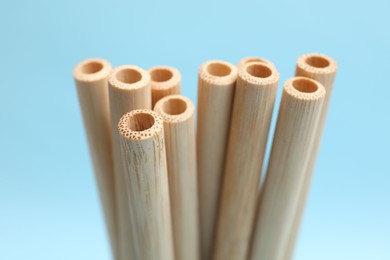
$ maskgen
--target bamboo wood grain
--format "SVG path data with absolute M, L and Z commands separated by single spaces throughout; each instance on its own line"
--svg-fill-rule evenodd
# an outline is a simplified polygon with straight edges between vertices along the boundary
M 156 66 L 148 70 L 149 71 L 151 78 L 152 103 L 153 109 L 157 101 L 166 96 L 176 94 L 180 94 L 181 90 L 181 75 L 179 71 L 175 68 L 167 66 Z
M 122 153 L 123 171 L 126 180 L 125 184 L 131 201 L 130 205 L 134 218 L 131 222 L 131 229 L 134 235 L 133 240 L 136 259 L 143 260 L 174 260 L 174 255 L 168 182 L 166 158 L 163 125 L 163 121 L 160 115 L 150 110 L 144 109 L 134 110 L 124 115 L 119 122 L 118 126 L 120 134 L 120 145 Z
M 108 61 L 101 59 L 95 58 L 83 61 L 75 67 L 73 73 L 76 86 L 85 129 L 87 137 L 95 174 L 99 190 L 99 194 L 103 209 L 107 228 L 110 239 L 112 251 L 115 259 L 118 259 L 118 244 L 117 221 L 114 181 L 114 169 L 112 153 L 112 145 L 110 124 L 109 101 L 107 79 L 111 69 L 111 65 Z
M 295 75 L 307 77 L 315 80 L 321 83 L 326 88 L 326 94 L 318 125 L 313 148 L 306 173 L 305 181 L 300 196 L 298 209 L 295 215 L 293 227 L 288 248 L 287 248 L 285 260 L 289 260 L 292 258 L 303 215 L 306 202 L 308 195 L 313 174 L 318 154 L 323 132 L 325 125 L 327 112 L 328 110 L 336 73 L 337 69 L 337 63 L 331 58 L 321 54 L 312 53 L 303 55 L 298 58 L 297 62 Z
M 266 177 L 261 192 L 258 208 L 250 258 L 252 260 L 264 259 L 271 260 L 279 260 L 283 259 L 289 240 L 292 229 L 294 215 L 298 206 L 299 197 L 305 176 L 305 170 L 309 162 L 321 111 L 326 92 L 322 84 L 307 78 L 297 77 L 286 81 L 283 91 L 273 143 Z
M 212 252 L 218 207 L 221 180 L 224 168 L 226 150 L 236 78 L 237 78 L 237 70 L 235 66 L 227 62 L 214 60 L 206 62 L 200 67 L 198 77 L 197 126 L 197 157 L 199 189 L 200 226 L 201 248 L 201 260 L 210 260 L 212 256 Z
M 142 108 L 151 109 L 151 101 L 150 76 L 148 72 L 136 66 L 130 65 L 124 65 L 113 69 L 109 77 L 109 90 L 111 121 L 111 127 L 113 139 L 113 148 L 115 172 L 115 181 L 118 213 L 119 224 L 118 222 L 119 231 L 120 253 L 120 259 L 124 260 L 139 259 L 139 256 L 132 254 L 138 252 L 132 248 L 134 241 L 132 238 L 132 232 L 130 228 L 132 219 L 129 203 L 130 203 L 125 185 L 126 180 L 124 174 L 124 170 L 122 167 L 121 154 L 118 129 L 118 123 L 121 117 L 126 113 L 132 110 Z
M 199 260 L 200 251 L 199 250 L 199 227 L 198 204 L 198 192 L 197 179 L 196 156 L 195 131 L 194 124 L 194 107 L 190 99 L 179 95 L 169 95 L 159 100 L 156 104 L 154 110 L 162 116 L 164 123 L 164 133 L 166 148 L 167 163 L 171 205 L 173 231 L 175 254 L 175 260 Z
M 279 78 L 279 74 L 275 67 L 262 62 L 250 62 L 239 69 L 233 108 L 223 182 L 216 237 L 214 260 L 245 260 L 249 249 L 251 231 L 255 213 L 259 181 L 262 165 L 276 93 Z

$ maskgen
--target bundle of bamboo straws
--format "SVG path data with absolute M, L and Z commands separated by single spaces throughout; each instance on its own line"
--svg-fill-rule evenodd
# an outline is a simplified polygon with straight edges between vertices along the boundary
M 267 170 L 262 182 L 261 173 L 279 77 L 276 67 L 268 60 L 253 57 L 242 59 L 236 66 L 224 61 L 209 61 L 200 66 L 198 83 L 197 127 L 195 132 L 194 107 L 190 99 L 180 95 L 181 85 L 181 75 L 177 69 L 165 66 L 158 66 L 146 71 L 134 65 L 125 65 L 112 69 L 108 61 L 101 59 L 90 59 L 82 62 L 75 67 L 74 74 L 82 114 L 111 243 L 114 260 L 287 260 L 291 259 L 311 181 L 337 68 L 336 62 L 327 56 L 319 54 L 307 54 L 297 58 L 296 75 L 285 82 Z

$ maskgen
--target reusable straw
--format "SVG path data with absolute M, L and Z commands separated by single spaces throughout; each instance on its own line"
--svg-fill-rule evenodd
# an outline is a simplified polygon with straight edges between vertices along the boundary
M 164 124 L 164 133 L 166 148 L 167 163 L 171 205 L 173 233 L 176 259 L 195 260 L 199 260 L 200 250 L 199 243 L 198 193 L 196 159 L 196 150 L 194 120 L 194 107 L 190 99 L 179 95 L 169 95 L 159 100 L 156 104 L 154 110 L 162 116 Z
M 325 89 L 319 82 L 303 77 L 297 77 L 286 81 L 284 86 L 272 148 L 266 177 L 260 195 L 251 251 L 250 260 L 260 259 L 277 260 L 283 259 L 290 237 L 295 213 L 298 206 L 299 196 L 305 177 L 305 171 L 310 159 L 323 102 L 325 97 Z
M 207 260 L 211 259 L 219 201 L 219 196 L 222 177 L 224 169 L 226 151 L 235 86 L 237 75 L 237 71 L 236 67 L 228 62 L 213 60 L 205 63 L 200 67 L 198 77 L 197 132 L 197 158 L 198 170 L 199 190 L 201 253 L 201 260 Z
M 74 69 L 73 74 L 78 94 L 79 102 L 82 114 L 90 152 L 92 159 L 94 170 L 98 186 L 106 223 L 111 243 L 112 251 L 115 259 L 118 259 L 118 240 L 116 200 L 115 196 L 114 177 L 114 169 L 112 153 L 112 145 L 110 125 L 109 100 L 107 81 L 108 76 L 111 71 L 111 65 L 107 60 L 96 58 L 92 58 L 79 63 Z
M 259 181 L 275 99 L 279 76 L 275 67 L 263 62 L 249 62 L 239 69 L 234 101 L 225 168 L 218 219 L 215 245 L 214 260 L 245 260 L 249 249 L 252 226 L 255 215 L 256 203 Z
M 110 103 L 111 125 L 113 140 L 113 149 L 115 172 L 115 182 L 119 222 L 118 226 L 120 247 L 120 259 L 126 260 L 130 259 L 140 259 L 133 255 L 133 245 L 135 242 L 132 238 L 132 232 L 130 228 L 131 224 L 132 216 L 128 194 L 125 185 L 126 180 L 124 176 L 124 170 L 122 166 L 122 159 L 119 141 L 118 123 L 121 117 L 126 113 L 132 110 L 142 108 L 151 109 L 151 101 L 150 76 L 148 72 L 134 65 L 125 65 L 114 68 L 109 77 L 109 89 Z
M 133 232 L 133 247 L 135 259 L 150 260 L 155 260 L 159 259 L 168 260 L 174 260 L 170 205 L 166 158 L 164 137 L 163 122 L 161 116 L 151 110 L 143 109 L 131 111 L 123 116 L 118 125 L 120 136 L 120 143 L 126 187 L 131 201 L 130 205 L 133 216 L 131 223 L 131 229 Z

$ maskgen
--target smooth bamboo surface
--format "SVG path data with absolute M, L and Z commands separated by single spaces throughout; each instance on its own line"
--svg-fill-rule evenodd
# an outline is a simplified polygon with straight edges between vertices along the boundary
M 323 132 L 325 125 L 327 112 L 328 110 L 336 73 L 337 69 L 337 63 L 330 57 L 320 54 L 306 54 L 299 57 L 297 61 L 296 70 L 296 76 L 304 76 L 315 80 L 321 83 L 326 88 L 326 95 L 320 117 L 317 132 L 315 138 L 314 145 L 306 172 L 307 177 L 305 177 L 305 181 L 300 196 L 298 209 L 295 215 L 293 230 L 291 234 L 289 245 L 286 252 L 285 260 L 289 260 L 292 259 L 293 254 L 296 242 L 300 227 L 300 225 L 309 191 L 312 178 L 318 154 Z
M 226 150 L 235 86 L 237 75 L 237 70 L 235 66 L 227 62 L 214 60 L 207 62 L 200 66 L 198 77 L 197 128 L 197 158 L 199 189 L 200 226 L 201 248 L 201 260 L 210 260 L 212 256 L 212 252 L 218 208 L 221 180 L 224 168 Z
M 249 62 L 239 69 L 234 101 L 225 168 L 218 219 L 215 245 L 214 260 L 245 260 L 248 252 L 253 221 L 255 213 L 259 181 L 275 99 L 279 77 L 278 73 L 275 67 L 262 62 Z
M 100 196 L 113 254 L 115 259 L 118 259 L 118 247 L 117 216 L 114 182 L 114 169 L 112 153 L 112 145 L 110 125 L 109 100 L 107 81 L 108 76 L 111 70 L 111 65 L 108 61 L 101 59 L 95 58 L 86 60 L 78 64 L 74 69 L 73 74 L 76 86 L 85 129 L 87 137 Z
M 254 62 L 260 62 L 265 63 L 271 66 L 274 66 L 273 63 L 266 59 L 258 57 L 254 57 L 252 56 L 250 57 L 246 57 L 241 59 L 237 64 L 237 68 L 240 69 L 244 67 L 247 63 Z
M 170 95 L 159 100 L 156 104 L 154 110 L 162 116 L 164 123 L 164 133 L 166 148 L 167 164 L 171 206 L 175 256 L 175 260 L 199 260 L 200 251 L 199 242 L 198 190 L 197 181 L 196 154 L 195 132 L 194 123 L 194 107 L 190 99 L 179 95 Z
M 124 65 L 114 69 L 109 77 L 109 93 L 110 101 L 111 125 L 113 140 L 113 148 L 115 172 L 115 181 L 117 202 L 119 225 L 120 259 L 123 260 L 140 259 L 137 255 L 133 255 L 133 243 L 135 242 L 132 238 L 132 232 L 130 228 L 130 223 L 132 219 L 129 204 L 130 202 L 126 191 L 124 173 L 122 166 L 121 152 L 119 142 L 118 123 L 121 117 L 126 113 L 132 110 L 142 108 L 151 109 L 151 101 L 150 76 L 148 72 L 136 66 L 130 65 Z
M 266 177 L 260 195 L 250 259 L 255 260 L 263 259 L 272 260 L 282 260 L 288 244 L 293 224 L 294 216 L 298 206 L 300 192 L 305 178 L 305 170 L 309 162 L 321 111 L 326 92 L 324 87 L 319 83 L 307 78 L 297 77 L 286 81 L 284 86 L 272 148 Z
M 148 70 L 151 77 L 152 105 L 153 109 L 157 101 L 166 96 L 176 94 L 181 94 L 181 74 L 176 68 L 167 66 L 156 66 Z
M 148 109 L 134 110 L 124 115 L 120 120 L 118 126 L 120 134 L 120 145 L 122 153 L 123 170 L 126 188 L 129 193 L 130 205 L 132 209 L 133 219 L 130 223 L 134 235 L 133 239 L 134 245 L 133 249 L 137 260 L 174 260 L 174 254 L 172 232 L 169 191 L 163 125 L 163 121 L 160 115 Z

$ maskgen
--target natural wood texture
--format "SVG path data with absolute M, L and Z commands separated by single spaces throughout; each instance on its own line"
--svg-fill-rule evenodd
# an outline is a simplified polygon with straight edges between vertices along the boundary
M 326 120 L 326 117 L 329 106 L 331 95 L 333 89 L 334 81 L 337 69 L 337 64 L 333 59 L 325 55 L 312 53 L 314 54 L 305 54 L 298 58 L 296 69 L 296 76 L 304 76 L 315 80 L 321 83 L 326 88 L 326 95 L 320 117 L 318 127 L 315 138 L 314 145 L 306 172 L 305 182 L 304 183 L 300 195 L 298 210 L 295 214 L 294 222 L 289 244 L 286 253 L 285 260 L 289 260 L 292 259 L 293 254 L 305 206 L 308 195 L 318 153 Z
M 298 77 L 286 81 L 284 86 L 272 148 L 266 177 L 260 195 L 251 251 L 250 260 L 264 259 L 271 260 L 282 260 L 289 241 L 293 223 L 293 217 L 297 209 L 300 192 L 305 178 L 305 170 L 309 162 L 321 110 L 325 95 L 325 88 L 319 83 L 308 78 Z
M 110 125 L 109 102 L 107 78 L 111 70 L 111 65 L 108 61 L 101 59 L 96 58 L 86 60 L 78 64 L 74 69 L 73 74 L 78 94 L 80 106 L 82 114 L 95 174 L 97 182 L 111 244 L 113 254 L 115 259 L 118 259 L 118 244 L 117 221 L 114 180 L 114 169 L 112 153 L 112 146 Z
M 170 194 L 175 255 L 175 260 L 199 260 L 199 235 L 198 196 L 196 159 L 195 131 L 194 126 L 194 107 L 190 99 L 179 95 L 170 95 L 159 100 L 156 104 L 154 110 L 162 116 L 164 123 L 164 134 L 166 147 L 168 175 Z
M 214 260 L 245 260 L 249 248 L 252 225 L 255 214 L 259 180 L 274 104 L 279 77 L 275 67 L 261 62 L 249 62 L 239 69 L 234 101 L 225 168 L 218 219 L 214 255 Z
M 175 68 L 167 66 L 156 66 L 148 70 L 149 71 L 151 78 L 152 103 L 152 107 L 154 107 L 157 101 L 166 96 L 176 94 L 180 94 L 181 90 L 181 75 L 179 71 Z
M 136 260 L 174 260 L 174 256 L 169 193 L 165 147 L 163 125 L 163 121 L 160 115 L 150 110 L 144 109 L 140 109 L 131 111 L 123 116 L 118 125 L 120 136 L 120 143 L 123 166 L 123 173 L 125 177 L 125 184 L 131 201 L 130 205 L 133 216 L 131 223 L 131 229 L 134 235 L 133 239 L 134 245 L 133 249 Z
M 273 63 L 266 59 L 257 57 L 246 57 L 244 58 L 243 58 L 238 62 L 237 67 L 239 69 L 243 68 L 247 63 L 254 62 L 260 62 L 265 63 L 271 66 L 274 66 Z
M 118 225 L 120 248 L 120 259 L 124 260 L 141 259 L 132 255 L 133 247 L 132 232 L 130 228 L 131 214 L 129 206 L 129 201 L 125 186 L 124 169 L 122 168 L 121 153 L 119 142 L 118 123 L 121 117 L 126 113 L 134 109 L 144 108 L 151 109 L 151 101 L 150 76 L 148 72 L 136 66 L 130 65 L 124 65 L 114 69 L 109 77 L 109 93 L 110 101 L 111 125 L 113 140 L 113 148 L 115 172 L 115 180 L 118 216 L 119 221 Z
M 199 191 L 200 226 L 201 248 L 201 260 L 210 260 L 212 256 L 212 251 L 218 207 L 221 180 L 224 168 L 226 150 L 234 92 L 237 75 L 237 70 L 235 66 L 229 63 L 222 61 L 209 61 L 200 66 L 198 78 L 197 127 L 197 155 Z

